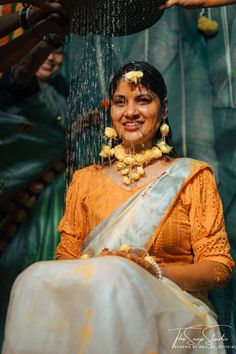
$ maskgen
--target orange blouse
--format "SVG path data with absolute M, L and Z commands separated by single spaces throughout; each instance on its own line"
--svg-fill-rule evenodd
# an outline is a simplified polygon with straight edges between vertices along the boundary
M 186 181 L 184 187 L 179 194 L 174 203 L 169 209 L 162 221 L 157 227 L 154 234 L 149 236 L 153 243 L 148 245 L 149 253 L 154 256 L 159 264 L 192 264 L 206 259 L 221 262 L 231 270 L 234 264 L 229 252 L 229 245 L 225 228 L 221 201 L 219 197 L 215 181 L 210 168 L 207 164 L 203 163 L 202 166 L 196 168 Z M 61 240 L 58 246 L 56 257 L 75 258 L 80 256 L 82 243 L 86 236 L 93 230 L 95 226 L 109 216 L 119 206 L 144 186 L 131 190 L 127 190 L 115 184 L 109 177 L 105 175 L 102 169 L 92 165 L 76 172 L 67 192 L 65 213 L 59 225 L 58 229 L 61 234 Z

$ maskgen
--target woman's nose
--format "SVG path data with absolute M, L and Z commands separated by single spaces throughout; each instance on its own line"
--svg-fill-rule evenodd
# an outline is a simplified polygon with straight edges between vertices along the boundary
M 135 119 L 139 117 L 139 113 L 137 108 L 135 104 L 133 103 L 131 103 L 127 105 L 125 112 L 125 117 L 129 117 L 130 118 Z

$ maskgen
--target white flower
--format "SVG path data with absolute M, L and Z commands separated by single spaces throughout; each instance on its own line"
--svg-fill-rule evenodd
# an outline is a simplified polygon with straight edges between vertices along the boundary
M 142 176 L 145 174 L 144 168 L 142 166 L 138 166 L 139 167 L 136 167 L 137 171 L 141 177 Z
M 166 153 L 167 154 L 171 152 L 173 148 L 173 147 L 170 146 L 165 143 L 165 141 L 161 141 L 157 146 L 159 147 L 162 153 Z
M 131 179 L 129 177 L 125 176 L 123 179 L 123 182 L 127 185 L 129 185 L 131 183 Z
M 134 164 L 135 160 L 134 157 L 128 156 L 124 158 L 124 163 L 129 164 L 127 165 L 131 165 Z
M 120 250 L 126 253 L 128 253 L 130 250 L 131 249 L 129 245 L 128 244 L 124 244 L 120 246 Z
M 137 84 L 138 80 L 144 75 L 142 71 L 131 71 L 129 72 L 124 75 L 125 79 L 126 80 L 132 83 Z
M 85 253 L 86 254 L 81 255 L 80 258 L 81 259 L 87 259 L 91 257 L 89 255 Z
M 152 150 L 153 157 L 158 159 L 159 158 L 162 156 L 162 152 L 159 147 L 153 147 Z
M 109 138 L 115 138 L 117 137 L 117 133 L 116 132 L 113 128 L 107 127 L 105 129 L 105 136 Z
M 129 168 L 125 168 L 121 170 L 121 174 L 123 175 L 127 175 L 129 172 Z
M 153 263 L 155 262 L 155 258 L 151 256 L 147 256 L 143 259 L 146 261 L 152 264 Z
M 120 170 L 121 170 L 125 168 L 125 164 L 123 162 L 119 162 L 115 165 L 117 165 L 117 169 Z
M 144 155 L 140 154 L 137 154 L 135 157 L 135 162 L 140 165 L 143 165 L 145 163 L 145 159 Z
M 110 150 L 111 150 L 109 146 L 108 145 L 104 145 L 102 149 L 102 150 L 99 155 L 104 158 L 106 158 L 110 156 Z
M 164 123 L 160 126 L 160 131 L 162 136 L 164 137 L 168 136 L 170 129 L 168 124 Z

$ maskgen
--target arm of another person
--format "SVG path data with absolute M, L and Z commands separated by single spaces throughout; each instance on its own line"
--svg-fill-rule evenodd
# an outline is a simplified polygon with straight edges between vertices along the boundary
M 69 25 L 62 25 L 58 24 L 57 20 L 52 14 L 45 19 L 37 23 L 30 29 L 26 31 L 19 37 L 3 46 L 0 47 L 0 55 L 1 59 L 0 64 L 0 72 L 3 71 L 12 66 L 16 63 L 23 57 L 46 35 L 53 33 L 59 34 L 65 36 L 69 31 Z
M 67 13 L 65 9 L 62 5 L 60 1 L 56 0 L 50 1 L 52 0 L 28 0 L 24 2 L 24 3 L 38 7 L 43 9 L 47 9 L 51 11 L 52 12 L 58 12 L 62 14 L 63 15 L 67 15 Z M 17 0 L 0 0 L 0 5 L 10 4 L 20 2 Z
M 170 8 L 175 5 L 190 9 L 199 8 L 216 7 L 228 5 L 232 4 L 236 4 L 236 0 L 168 0 L 165 4 L 161 5 L 160 9 L 166 9 Z
M 26 83 L 30 81 L 44 61 L 46 60 L 50 53 L 52 53 L 56 48 L 45 41 L 42 40 L 38 43 L 21 59 L 19 63 L 15 64 L 12 68 L 11 72 L 12 82 L 16 87 L 20 87 L 25 85 Z
M 10 33 L 14 31 L 19 27 L 20 27 L 20 17 L 18 12 L 17 12 L 15 13 L 14 13 L 0 17 L 0 38 L 1 38 Z

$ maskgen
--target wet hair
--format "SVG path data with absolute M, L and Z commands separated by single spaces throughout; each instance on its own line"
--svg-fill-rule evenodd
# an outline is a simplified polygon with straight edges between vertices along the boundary
M 109 90 L 109 95 L 111 100 L 119 84 L 119 82 L 123 79 L 125 74 L 131 71 L 140 71 L 145 75 L 139 79 L 141 84 L 156 94 L 159 98 L 162 104 L 167 95 L 167 90 L 165 82 L 163 77 L 161 73 L 154 67 L 150 63 L 144 62 L 135 61 L 129 63 L 125 65 L 115 74 L 110 83 Z
M 124 77 L 125 74 L 131 71 L 141 71 L 144 75 L 139 79 L 139 83 L 153 92 L 159 97 L 162 106 L 163 106 L 165 98 L 167 98 L 167 88 L 164 79 L 162 75 L 155 67 L 150 64 L 146 62 L 140 61 L 134 61 L 127 64 L 120 68 L 118 72 L 114 75 L 110 83 L 109 88 L 109 96 L 111 101 L 114 94 L 120 82 Z M 171 146 L 173 146 L 173 149 L 169 156 L 176 157 L 177 155 L 174 148 L 172 140 L 172 135 L 171 128 L 170 126 L 170 131 L 168 137 L 166 137 L 166 143 Z M 160 130 L 158 130 L 155 139 L 157 140 L 161 138 Z M 166 118 L 165 121 L 169 126 L 168 118 Z

